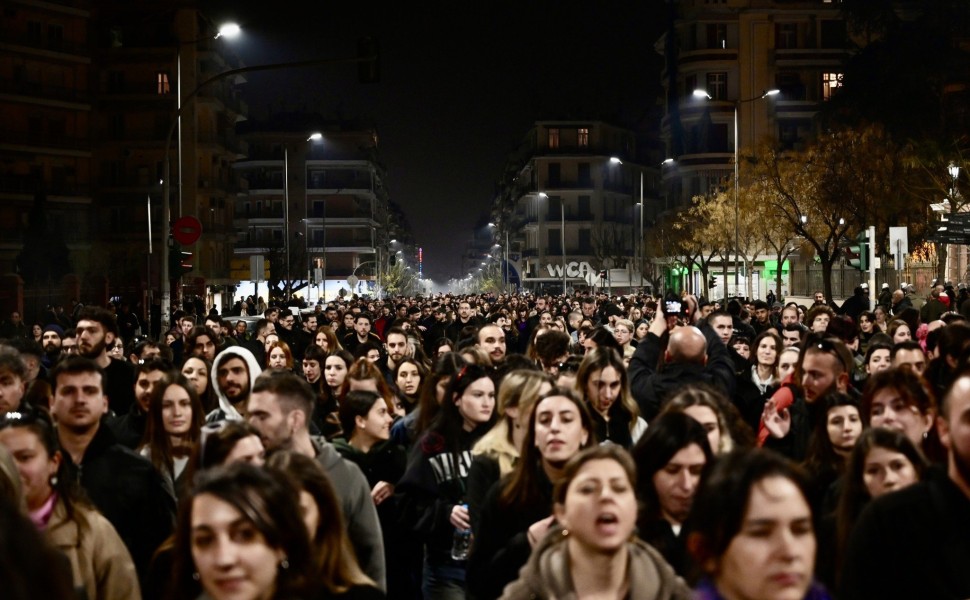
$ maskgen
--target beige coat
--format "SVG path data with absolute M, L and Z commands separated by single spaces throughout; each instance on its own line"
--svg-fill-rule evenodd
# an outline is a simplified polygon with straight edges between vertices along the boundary
M 570 572 L 567 544 L 558 531 L 551 531 L 533 551 L 528 562 L 520 571 L 519 579 L 505 587 L 501 600 L 578 600 Z M 629 580 L 629 598 L 637 600 L 689 600 L 692 595 L 691 590 L 666 562 L 659 552 L 641 540 L 637 539 L 628 543 L 629 557 L 627 573 Z
M 75 519 L 68 518 L 64 502 L 59 499 L 54 508 L 45 535 L 48 541 L 67 556 L 71 564 L 75 588 L 83 588 L 89 600 L 140 600 L 141 596 L 136 570 L 128 550 L 109 521 L 94 509 L 75 505 Z

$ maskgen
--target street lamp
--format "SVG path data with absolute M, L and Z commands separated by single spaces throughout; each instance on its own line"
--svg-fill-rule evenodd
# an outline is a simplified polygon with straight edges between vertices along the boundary
M 739 115 L 739 108 L 741 104 L 763 99 L 780 93 L 780 89 L 769 89 L 754 97 L 735 101 L 733 114 L 734 124 L 734 189 L 735 211 L 735 257 L 734 272 L 735 294 L 738 294 L 739 278 L 738 262 L 740 250 L 739 235 L 739 165 L 738 161 L 739 153 L 739 131 L 738 127 Z M 705 90 L 697 89 L 692 92 L 694 97 L 699 98 L 714 99 Z

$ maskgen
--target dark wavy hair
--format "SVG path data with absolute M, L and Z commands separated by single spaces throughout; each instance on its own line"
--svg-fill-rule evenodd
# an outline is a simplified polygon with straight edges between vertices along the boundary
M 156 385 L 151 397 L 145 429 L 141 445 L 149 448 L 150 460 L 159 472 L 168 472 L 174 481 L 175 477 L 174 466 L 174 457 L 176 453 L 169 434 L 165 429 L 162 415 L 164 394 L 171 386 L 177 386 L 185 390 L 189 397 L 192 412 L 189 430 L 185 441 L 189 443 L 188 448 L 192 448 L 199 440 L 200 432 L 204 422 L 204 409 L 194 387 L 185 376 L 180 373 L 174 376 L 164 378 Z
M 281 475 L 276 470 L 259 468 L 245 463 L 235 463 L 230 465 L 211 469 L 198 474 L 192 492 L 181 507 L 175 534 L 175 584 L 178 597 L 189 598 L 198 596 L 199 585 L 192 576 L 196 571 L 192 554 L 192 518 L 195 500 L 204 495 L 210 495 L 231 506 L 262 535 L 267 546 L 283 551 L 289 567 L 277 569 L 275 598 L 304 597 L 315 570 L 312 561 L 310 542 L 298 503 L 299 493 L 289 478 Z

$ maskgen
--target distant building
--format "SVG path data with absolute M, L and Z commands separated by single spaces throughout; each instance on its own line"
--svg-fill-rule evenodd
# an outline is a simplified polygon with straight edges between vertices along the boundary
M 290 114 L 279 116 L 265 123 L 249 122 L 240 124 L 238 131 L 249 147 L 249 155 L 233 165 L 246 184 L 247 190 L 235 199 L 236 261 L 248 270 L 248 257 L 253 255 L 276 256 L 272 263 L 282 269 L 273 279 L 284 279 L 285 255 L 290 255 L 289 276 L 302 289 L 309 275 L 312 285 L 299 293 L 312 302 L 325 295 L 328 300 L 336 298 L 341 287 L 348 291 L 372 291 L 377 282 L 377 264 L 388 264 L 389 241 L 402 232 L 400 225 L 391 226 L 389 199 L 384 169 L 378 158 L 378 137 L 375 129 L 351 123 L 324 123 L 318 118 Z M 361 282 L 351 290 L 346 278 L 354 274 Z M 284 190 L 284 168 L 289 169 L 288 190 Z M 308 140 L 310 133 L 321 132 L 321 140 Z M 289 210 L 285 209 L 284 195 L 289 194 Z
M 655 218 L 657 200 L 654 183 L 659 171 L 638 164 L 634 132 L 599 121 L 537 121 L 510 162 L 507 179 L 493 204 L 492 218 L 498 227 L 494 238 L 511 265 L 510 277 L 519 279 L 522 287 L 534 291 L 561 292 L 565 281 L 566 290 L 611 285 L 616 288 L 629 288 L 631 284 L 638 285 L 635 253 L 640 237 L 640 203 L 641 176 L 645 181 L 645 223 Z M 609 278 L 598 278 L 601 270 L 610 270 Z

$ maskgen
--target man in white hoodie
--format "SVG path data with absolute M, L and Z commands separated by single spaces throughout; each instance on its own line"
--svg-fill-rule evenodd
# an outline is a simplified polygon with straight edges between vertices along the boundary
M 252 352 L 240 346 L 233 346 L 227 348 L 216 356 L 210 375 L 212 386 L 218 397 L 219 407 L 208 414 L 206 418 L 207 423 L 229 420 L 236 421 L 245 420 L 247 405 L 255 379 L 261 374 L 262 369 Z

